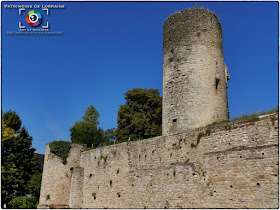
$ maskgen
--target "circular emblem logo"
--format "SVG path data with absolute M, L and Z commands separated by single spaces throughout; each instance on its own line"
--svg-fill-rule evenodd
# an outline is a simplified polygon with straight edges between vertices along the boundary
M 38 11 L 34 10 L 33 10 L 29 12 L 28 13 L 26 17 L 26 20 L 29 25 L 33 26 L 37 26 L 41 24 L 42 20 L 42 16 Z

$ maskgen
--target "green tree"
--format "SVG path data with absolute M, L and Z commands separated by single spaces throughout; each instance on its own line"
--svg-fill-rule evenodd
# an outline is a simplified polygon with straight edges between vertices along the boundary
M 91 105 L 86 109 L 85 114 L 82 118 L 83 118 L 84 122 L 88 122 L 91 123 L 97 127 L 97 126 L 99 123 L 98 119 L 100 115 L 99 114 L 99 113 L 96 108 L 92 105 Z
M 110 129 L 107 129 L 104 133 L 104 140 L 103 145 L 109 145 L 113 144 L 116 139 L 116 135 L 115 133 L 116 129 L 114 128 Z
M 14 130 L 14 132 L 18 133 L 21 127 L 22 123 L 22 122 L 20 118 L 16 112 L 9 110 L 8 112 L 4 113 L 3 117 L 2 118 L 4 121 L 7 127 L 8 127 Z
M 75 143 L 87 144 L 88 147 L 94 147 L 94 148 L 99 146 L 103 143 L 104 139 L 104 131 L 100 128 L 98 128 L 99 120 L 98 122 L 99 114 L 95 107 L 91 105 L 91 106 L 86 109 L 85 114 L 83 117 L 83 121 L 77 121 L 70 130 L 71 134 L 71 140 L 74 144 Z
M 40 195 L 40 191 L 42 178 L 42 174 L 39 170 L 37 173 L 33 174 L 27 184 L 27 191 L 33 196 L 39 200 Z
M 145 89 L 137 88 L 126 92 L 125 95 L 126 103 L 119 108 L 118 115 L 118 126 L 116 132 L 117 142 L 122 142 L 126 141 L 130 139 L 131 141 L 135 140 L 144 139 L 152 137 L 161 135 L 162 129 L 161 127 L 162 123 L 162 98 L 159 94 L 159 91 L 156 89 Z
M 25 127 L 21 127 L 21 121 L 19 117 L 15 112 L 9 111 L 2 116 L 6 125 L 10 126 L 17 134 L 11 138 L 6 140 L 1 140 L 1 150 L 2 154 L 1 165 L 1 169 L 2 185 L 1 183 L 2 194 L 1 192 L 2 200 L 1 205 L 7 204 L 9 208 L 9 202 L 15 198 L 20 196 L 24 196 L 32 193 L 29 190 L 28 182 L 29 182 L 34 174 L 39 172 L 39 168 L 38 159 L 34 152 L 36 150 L 30 146 L 32 146 L 32 137 L 30 137 L 28 132 Z

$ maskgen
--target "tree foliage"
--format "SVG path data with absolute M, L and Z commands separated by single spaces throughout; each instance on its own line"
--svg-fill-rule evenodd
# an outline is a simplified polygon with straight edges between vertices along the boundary
M 72 143 L 76 143 L 85 144 L 89 147 L 91 148 L 95 148 L 101 146 L 113 144 L 116 138 L 115 135 L 115 129 L 107 129 L 105 132 L 102 128 L 98 127 L 99 123 L 99 115 L 100 117 L 98 110 L 92 105 L 91 105 L 86 109 L 85 114 L 82 118 L 84 120 L 75 122 L 73 126 L 70 129 L 71 135 L 71 139 Z
M 103 130 L 99 128 L 98 128 L 91 123 L 89 122 L 80 121 L 76 122 L 70 130 L 71 134 L 71 141 L 74 143 L 86 144 L 89 147 L 96 147 L 100 145 L 103 141 Z
M 3 118 L 2 120 L 2 124 L 1 131 L 2 139 L 1 137 L 2 141 L 12 138 L 15 134 L 15 131 L 7 126 Z
M 11 138 L 4 140 L 2 138 L 1 145 L 2 158 L 1 161 L 1 170 L 2 182 L 1 186 L 2 192 L 2 200 L 1 205 L 8 204 L 13 199 L 20 196 L 24 196 L 29 193 L 30 193 L 28 183 L 31 179 L 34 174 L 39 172 L 39 168 L 38 159 L 34 152 L 36 150 L 30 146 L 32 146 L 32 137 L 30 137 L 28 132 L 25 127 L 21 127 L 21 120 L 15 112 L 9 111 L 3 115 L 4 123 L 10 128 L 14 130 L 17 135 L 15 135 Z
M 156 89 L 145 89 L 137 88 L 126 92 L 125 95 L 126 103 L 119 108 L 118 115 L 118 126 L 116 132 L 117 142 L 122 142 L 126 141 L 130 139 L 131 141 L 135 140 L 144 139 L 152 137 L 161 135 L 162 130 L 161 126 L 162 122 L 162 98 L 159 94 L 159 91 Z
M 86 109 L 85 114 L 82 121 L 77 121 L 70 130 L 71 134 L 71 141 L 74 143 L 86 144 L 88 147 L 92 147 L 94 148 L 99 146 L 104 142 L 105 136 L 104 131 L 100 128 L 98 128 L 99 123 L 98 119 L 99 117 L 99 113 L 95 107 L 91 105 Z
M 14 132 L 18 133 L 21 127 L 22 123 L 21 119 L 20 118 L 16 113 L 16 112 L 9 110 L 8 112 L 4 113 L 4 114 L 2 118 L 4 121 L 7 127 L 8 127 L 14 130 Z
M 99 114 L 99 113 L 96 108 L 92 105 L 91 105 L 86 109 L 85 113 L 86 114 L 82 117 L 84 122 L 92 123 L 93 125 L 97 127 L 97 126 L 99 123 L 98 119 L 100 115 Z
M 33 209 L 37 208 L 38 203 L 38 199 L 34 196 L 28 197 L 30 196 L 21 196 L 17 197 L 10 201 L 9 202 L 8 204 L 9 208 L 18 209 Z
M 28 181 L 27 186 L 28 189 L 27 190 L 30 194 L 38 199 L 39 199 L 40 195 L 40 191 L 42 178 L 42 173 L 40 172 L 38 172 L 32 175 L 30 180 Z
M 110 129 L 107 129 L 104 133 L 104 140 L 102 144 L 103 145 L 109 145 L 114 144 L 115 140 L 116 142 L 116 137 L 115 133 L 116 129 L 114 128 Z

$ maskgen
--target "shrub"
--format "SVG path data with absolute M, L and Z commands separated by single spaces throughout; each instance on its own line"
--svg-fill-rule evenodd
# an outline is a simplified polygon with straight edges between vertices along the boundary
M 52 153 L 59 157 L 64 165 L 67 163 L 67 158 L 68 158 L 71 147 L 71 142 L 61 141 L 54 141 L 49 144 L 49 145 L 51 153 Z
M 38 202 L 37 198 L 33 196 L 32 197 L 24 196 L 19 196 L 21 197 L 17 197 L 12 200 L 8 203 L 8 207 L 11 208 L 17 209 L 21 208 L 22 209 L 26 209 L 37 208 Z

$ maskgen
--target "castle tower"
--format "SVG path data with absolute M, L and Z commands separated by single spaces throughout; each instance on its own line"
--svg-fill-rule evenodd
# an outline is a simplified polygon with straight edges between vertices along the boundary
M 211 123 L 228 119 L 227 92 L 227 81 L 229 78 L 223 55 L 222 32 L 221 24 L 215 14 L 204 9 L 188 9 L 176 13 L 170 16 L 164 23 L 163 34 L 164 32 L 163 43 L 163 121 L 162 125 L 163 135 L 175 132 L 179 132 L 191 128 L 196 128 L 205 126 Z

